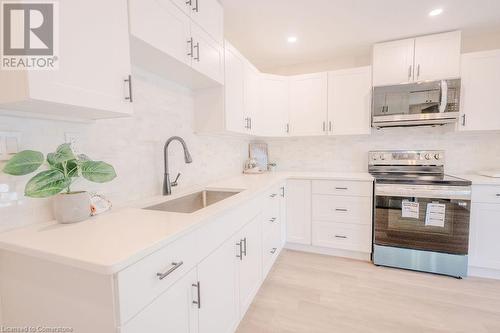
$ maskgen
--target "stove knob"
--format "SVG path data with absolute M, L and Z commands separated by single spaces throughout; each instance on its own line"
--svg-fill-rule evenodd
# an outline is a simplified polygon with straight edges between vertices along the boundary
M 441 154 L 437 153 L 434 155 L 434 157 L 436 160 L 440 160 L 441 158 Z
M 380 156 L 380 160 L 385 160 L 385 158 L 384 154 L 381 154 Z
M 375 155 L 372 155 L 372 160 L 377 160 L 378 159 L 377 155 L 373 154 Z
M 426 160 L 430 160 L 431 156 L 428 152 L 426 155 L 425 153 L 425 158 Z

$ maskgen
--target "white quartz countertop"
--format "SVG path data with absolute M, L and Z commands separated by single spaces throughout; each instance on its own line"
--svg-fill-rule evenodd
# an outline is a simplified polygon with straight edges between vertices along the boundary
M 206 186 L 193 188 L 168 197 L 160 196 L 139 201 L 129 206 L 74 224 L 59 224 L 55 221 L 33 225 L 0 234 L 0 249 L 32 256 L 103 274 L 113 274 L 134 263 L 201 225 L 206 221 L 214 219 L 235 207 L 266 191 L 271 187 L 286 179 L 330 179 L 358 181 L 373 181 L 372 176 L 367 173 L 343 173 L 301 172 L 283 173 L 279 172 L 256 175 L 243 175 L 215 182 Z M 205 188 L 213 189 L 242 190 L 238 194 L 193 213 L 189 214 L 147 210 L 141 208 L 176 198 Z

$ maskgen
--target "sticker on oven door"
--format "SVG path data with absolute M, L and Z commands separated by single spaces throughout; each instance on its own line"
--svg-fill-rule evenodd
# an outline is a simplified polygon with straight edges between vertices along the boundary
M 407 200 L 403 200 L 402 203 L 402 217 L 405 218 L 411 218 L 418 219 L 419 217 L 419 203 L 417 202 L 411 202 Z
M 445 223 L 445 212 L 446 206 L 445 204 L 435 203 L 428 203 L 427 206 L 425 224 L 427 226 L 444 227 Z

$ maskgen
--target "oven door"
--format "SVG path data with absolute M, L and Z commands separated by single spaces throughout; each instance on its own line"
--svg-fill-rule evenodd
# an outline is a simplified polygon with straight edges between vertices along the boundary
M 375 189 L 374 244 L 378 245 L 463 255 L 468 254 L 468 245 L 470 210 L 470 186 L 407 185 L 396 184 L 376 184 Z

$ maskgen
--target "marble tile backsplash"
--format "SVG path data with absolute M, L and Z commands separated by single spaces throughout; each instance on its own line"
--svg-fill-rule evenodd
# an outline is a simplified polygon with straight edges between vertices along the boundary
M 205 135 L 198 135 L 193 132 L 194 115 L 192 91 L 138 69 L 134 69 L 134 115 L 130 118 L 102 120 L 91 123 L 78 123 L 10 117 L 0 117 L 0 131 L 12 131 L 21 133 L 21 149 L 30 149 L 39 150 L 45 153 L 52 151 L 65 140 L 65 133 L 73 133 L 77 135 L 80 149 L 94 159 L 104 160 L 112 164 L 116 169 L 118 176 L 113 182 L 105 184 L 95 184 L 83 180 L 73 186 L 74 190 L 85 189 L 105 194 L 115 204 L 120 204 L 146 197 L 160 194 L 163 177 L 163 145 L 168 136 L 177 135 L 185 139 L 193 157 L 193 163 L 184 165 L 182 147 L 176 141 L 170 145 L 170 173 L 175 175 L 178 171 L 182 173 L 176 192 L 186 187 L 209 182 L 240 173 L 248 153 L 248 139 Z M 0 173 L 0 231 L 34 223 L 52 220 L 51 199 L 31 199 L 23 196 L 24 186 L 29 177 L 14 177 Z
M 290 138 L 268 139 L 270 160 L 276 162 L 279 170 L 294 171 L 306 170 L 311 171 L 346 171 L 361 172 L 367 170 L 368 156 L 367 152 L 371 150 L 418 149 L 433 149 L 445 151 L 446 164 L 445 169 L 447 173 L 467 173 L 485 169 L 495 169 L 500 170 L 500 131 L 480 132 L 465 132 L 455 131 L 453 124 L 448 126 L 436 127 L 397 128 L 374 130 L 371 135 L 355 136 L 339 136 L 307 138 Z

